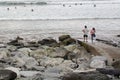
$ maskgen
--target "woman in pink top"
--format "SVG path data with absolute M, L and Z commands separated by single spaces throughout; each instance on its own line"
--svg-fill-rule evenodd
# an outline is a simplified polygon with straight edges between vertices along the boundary
M 92 44 L 93 42 L 94 37 L 96 37 L 95 32 L 96 32 L 95 28 L 92 28 L 91 32 L 90 30 L 91 38 Z

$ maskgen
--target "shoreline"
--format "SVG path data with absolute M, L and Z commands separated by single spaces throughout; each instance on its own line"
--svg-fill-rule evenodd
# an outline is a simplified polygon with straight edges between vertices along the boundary
M 71 20 L 69 21 L 76 20 L 119 20 L 120 18 L 72 18 L 70 19 L 0 19 L 0 21 L 66 21 Z

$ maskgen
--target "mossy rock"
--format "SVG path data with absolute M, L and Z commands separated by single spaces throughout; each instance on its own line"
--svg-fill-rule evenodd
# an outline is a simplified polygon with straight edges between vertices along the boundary
M 38 44 L 44 45 L 52 47 L 58 47 L 59 45 L 56 40 L 52 39 L 44 39 L 40 41 L 38 41 Z
M 59 37 L 59 41 L 63 41 L 69 38 L 71 38 L 70 35 L 62 35 L 60 36 Z
M 88 52 L 94 55 L 100 55 L 100 53 L 92 46 L 88 44 L 81 41 L 78 41 L 79 44 L 84 47 L 87 51 Z
M 62 45 L 68 45 L 77 43 L 76 42 L 76 40 L 72 38 L 67 38 L 69 39 L 66 39 L 60 43 L 64 44 Z

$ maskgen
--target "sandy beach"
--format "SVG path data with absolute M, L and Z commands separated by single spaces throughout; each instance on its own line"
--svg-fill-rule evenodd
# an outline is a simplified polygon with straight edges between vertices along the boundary
M 53 37 L 53 38 L 57 39 L 57 37 L 63 34 L 69 34 L 74 38 L 82 38 L 83 36 L 82 29 L 83 29 L 85 25 L 87 25 L 89 30 L 93 27 L 97 28 L 96 29 L 96 32 L 97 38 L 108 39 L 113 40 L 118 42 L 120 40 L 116 35 L 120 34 L 120 26 L 119 28 L 120 23 L 120 19 L 86 19 L 82 19 L 80 20 L 10 20 L 0 21 L 0 42 L 5 42 L 11 40 L 9 39 L 13 39 L 17 36 L 20 36 L 26 39 L 36 39 L 36 40 L 45 38 L 49 37 Z M 89 40 L 90 38 L 90 33 L 89 35 Z
M 98 80 L 115 80 L 120 78 L 120 64 L 120 50 L 120 1 L 118 0 L 84 0 L 86 1 L 80 0 L 46 0 L 41 3 L 39 0 L 29 0 L 31 1 L 25 0 L 0 0 L 0 58 L 0 80 L 40 80 Z M 83 39 L 83 34 L 82 29 L 83 31 L 85 24 L 88 28 L 89 32 L 88 37 L 88 41 L 84 42 Z M 92 44 L 91 42 L 90 30 L 94 27 L 96 30 L 96 40 L 95 38 Z

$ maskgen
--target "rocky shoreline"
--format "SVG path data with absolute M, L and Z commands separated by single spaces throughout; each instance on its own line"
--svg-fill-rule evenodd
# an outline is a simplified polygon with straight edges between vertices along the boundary
M 120 69 L 120 61 L 118 61 L 114 62 L 112 66 L 107 64 L 107 60 L 108 61 L 106 57 L 99 54 L 95 48 L 81 41 L 77 40 L 73 38 L 69 35 L 61 35 L 60 37 L 59 35 L 58 41 L 52 38 L 46 38 L 41 40 L 35 41 L 24 41 L 24 39 L 18 36 L 15 40 L 11 40 L 10 42 L 6 43 L 1 43 L 0 46 L 0 80 L 46 80 L 111 80 L 111 78 L 115 78 L 118 79 L 120 74 L 120 71 L 117 69 Z

